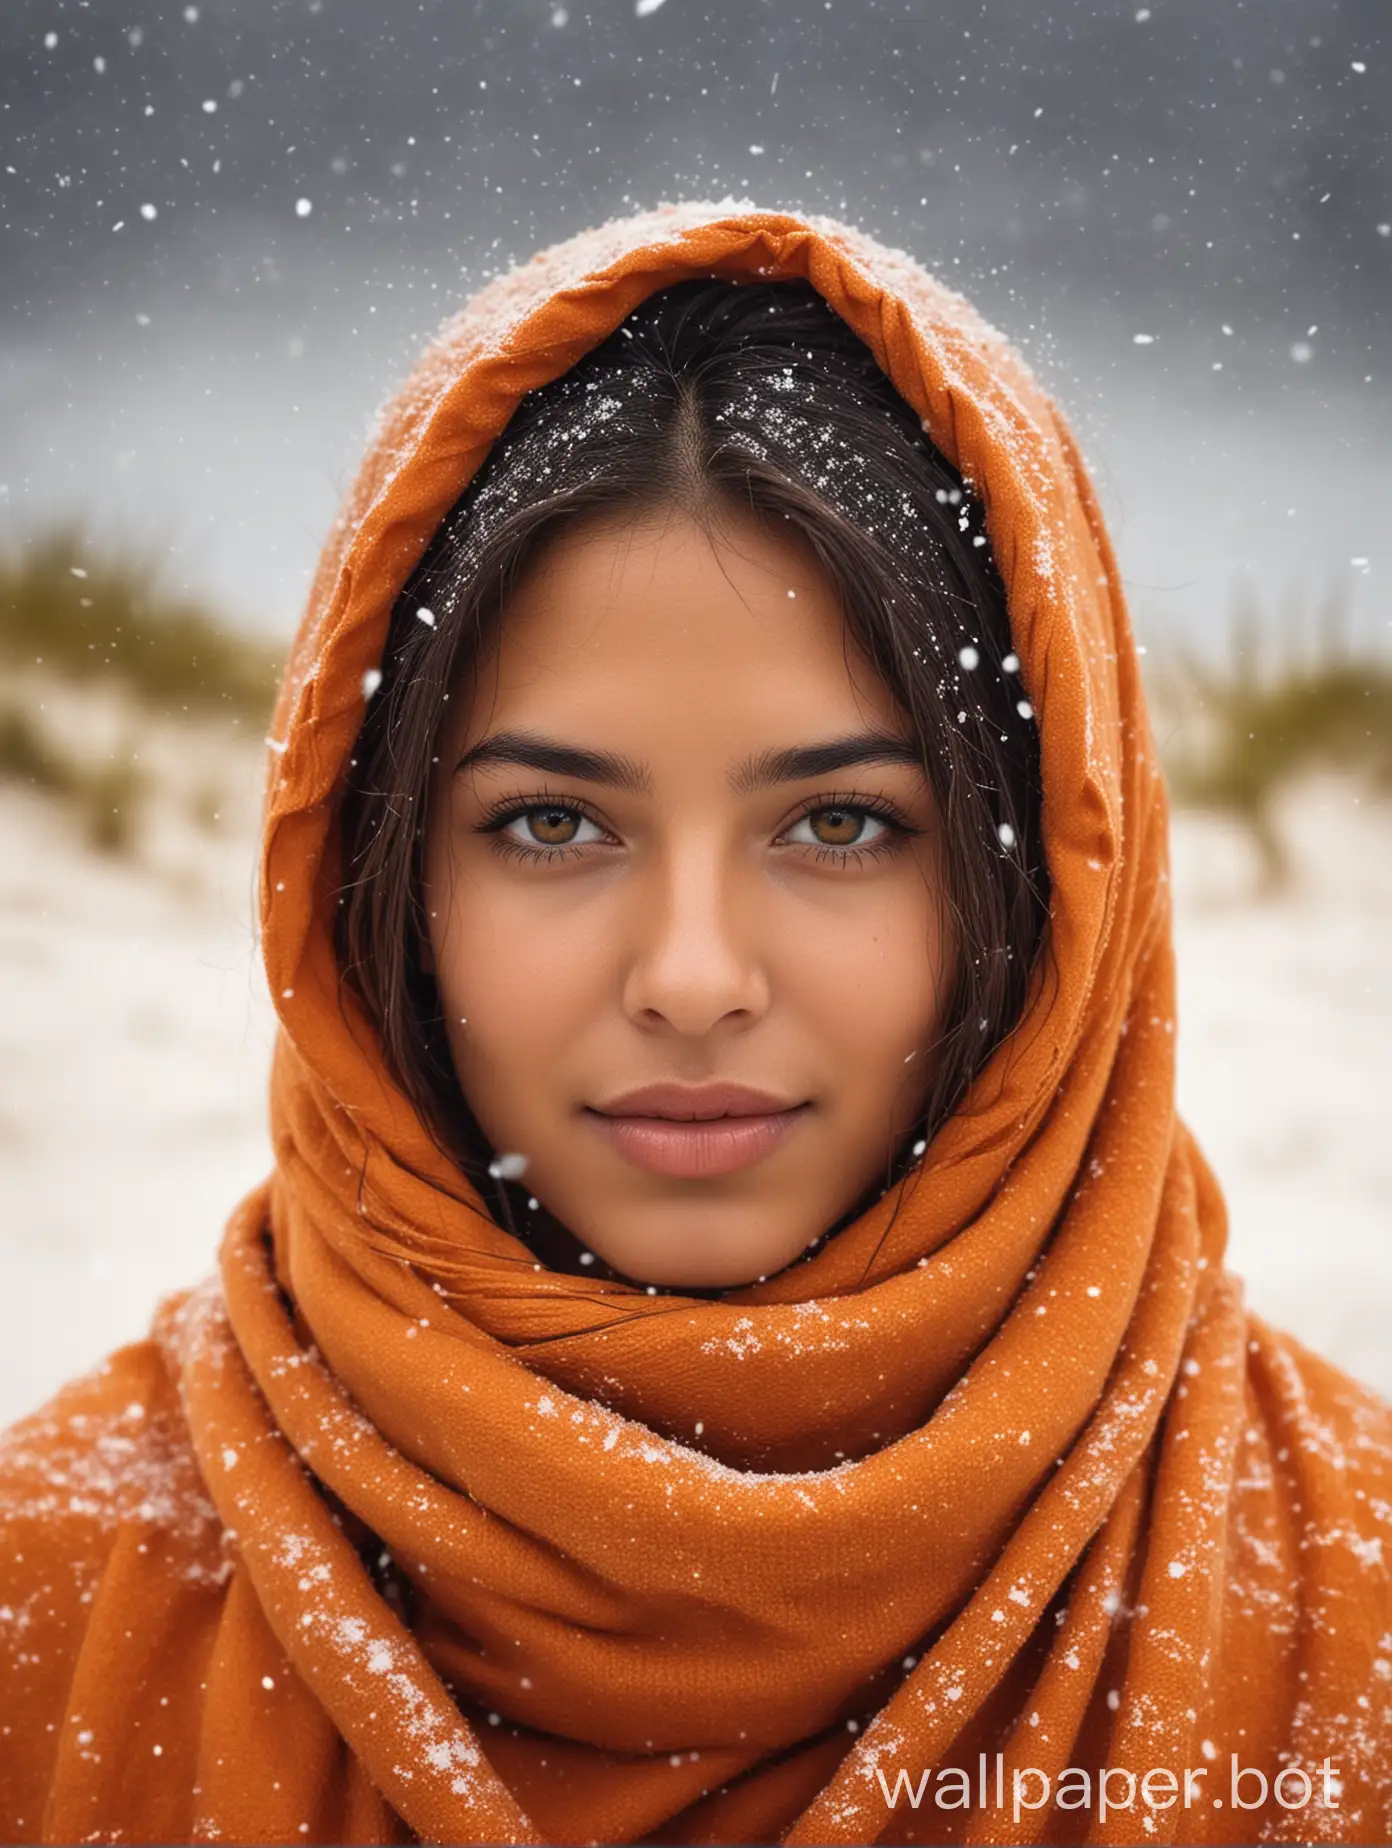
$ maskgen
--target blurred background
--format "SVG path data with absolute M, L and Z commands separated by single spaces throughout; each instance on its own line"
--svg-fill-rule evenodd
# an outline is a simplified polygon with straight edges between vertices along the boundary
M 144 1327 L 155 1296 L 203 1275 L 230 1207 L 266 1170 L 265 1080 L 272 1026 L 252 926 L 256 821 L 270 693 L 322 539 L 384 398 L 437 324 L 490 275 L 576 229 L 669 197 L 830 212 L 917 256 L 1014 339 L 1069 414 L 1098 482 L 1122 560 L 1175 799 L 1182 1106 L 1226 1185 L 1234 1261 L 1255 1309 L 1391 1393 L 1392 801 L 1392 13 L 1383 0 L 1053 0 L 403 0 L 388 8 L 358 0 L 9 0 L 0 19 L 0 1422 Z

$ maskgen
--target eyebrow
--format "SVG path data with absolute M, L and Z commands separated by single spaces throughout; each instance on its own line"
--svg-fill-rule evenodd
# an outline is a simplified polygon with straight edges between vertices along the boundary
M 890 732 L 868 731 L 805 745 L 766 750 L 748 756 L 727 773 L 727 782 L 733 794 L 744 796 L 777 784 L 822 776 L 850 767 L 874 764 L 901 764 L 923 769 L 921 749 L 912 741 Z M 530 732 L 512 730 L 491 734 L 467 751 L 455 766 L 455 776 L 482 766 L 508 764 L 571 777 L 638 794 L 651 794 L 653 780 L 648 765 L 622 754 L 571 745 Z

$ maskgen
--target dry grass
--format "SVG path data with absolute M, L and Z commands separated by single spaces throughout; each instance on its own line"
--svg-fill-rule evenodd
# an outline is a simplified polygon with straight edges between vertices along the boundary
M 262 725 L 269 719 L 282 651 L 231 632 L 207 608 L 163 590 L 156 565 L 141 553 L 98 548 L 75 527 L 54 528 L 22 548 L 0 555 L 0 658 L 17 664 L 39 663 L 71 679 L 118 681 L 138 703 L 168 713 L 222 713 L 237 724 Z
M 0 661 L 8 670 L 9 692 L 0 704 L 0 779 L 27 784 L 68 801 L 80 815 L 89 841 L 103 851 L 130 852 L 138 836 L 148 779 L 135 765 L 137 726 L 150 717 L 224 722 L 229 735 L 258 736 L 269 718 L 282 657 L 280 650 L 229 631 L 211 611 L 165 590 L 149 557 L 96 546 L 74 526 L 64 526 L 0 556 Z M 43 707 L 32 696 L 35 675 L 117 698 L 131 715 L 126 740 L 99 758 L 37 716 Z M 221 804 L 218 786 L 205 779 L 190 804 L 204 827 L 215 826 Z
M 134 845 L 146 782 L 129 758 L 115 758 L 105 763 L 91 764 L 57 747 L 21 707 L 0 708 L 0 779 L 17 782 L 66 799 L 79 814 L 89 843 L 99 851 L 122 854 Z
M 1333 597 L 1311 616 L 1291 616 L 1279 627 L 1248 602 L 1239 603 L 1229 624 L 1224 657 L 1211 661 L 1172 643 L 1151 669 L 1149 679 L 1158 737 L 1176 802 L 1234 814 L 1248 826 L 1260 851 L 1268 887 L 1281 886 L 1289 876 L 1289 857 L 1275 820 L 1276 797 L 1290 784 L 1307 773 L 1334 769 L 1361 779 L 1376 791 L 1392 791 L 1392 659 L 1348 638 L 1342 601 Z

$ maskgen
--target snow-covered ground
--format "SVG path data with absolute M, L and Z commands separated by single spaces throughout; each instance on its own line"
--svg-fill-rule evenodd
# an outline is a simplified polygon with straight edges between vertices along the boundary
M 35 1405 L 63 1380 L 144 1329 L 157 1296 L 207 1273 L 228 1210 L 268 1169 L 265 1086 L 273 1019 L 251 930 L 259 753 L 224 760 L 225 812 L 208 832 L 166 810 L 134 861 L 106 860 L 86 849 L 74 816 L 51 799 L 0 788 L 0 1425 Z M 1240 831 L 1210 817 L 1179 816 L 1174 847 L 1180 978 L 1181 1103 L 1225 1185 L 1232 1218 L 1231 1256 L 1256 1310 L 1392 1395 L 1392 1119 L 1392 810 L 1331 781 L 1303 786 L 1284 806 L 1298 869 L 1292 890 L 1276 902 L 1252 899 L 1252 853 Z

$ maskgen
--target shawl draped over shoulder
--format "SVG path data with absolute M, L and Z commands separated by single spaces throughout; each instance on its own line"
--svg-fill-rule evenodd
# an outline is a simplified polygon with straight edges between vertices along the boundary
M 1175 1009 L 1165 800 L 1116 565 L 1080 455 L 1058 411 L 1002 337 L 907 255 L 840 223 L 727 201 L 664 205 L 577 235 L 488 283 L 443 330 L 385 413 L 322 555 L 271 725 L 259 883 L 260 943 L 279 1020 L 270 1091 L 275 1168 L 230 1214 L 213 1279 L 161 1306 L 150 1333 L 65 1389 L 0 1440 L 0 1836 L 9 1841 L 869 1843 L 926 1841 L 1386 1841 L 1392 1833 L 1392 1417 L 1383 1401 L 1251 1314 L 1226 1266 L 1222 1194 L 1175 1110 Z M 1040 739 L 1052 916 L 1024 1015 L 909 1176 L 806 1260 L 759 1284 L 700 1299 L 549 1270 L 498 1224 L 383 1071 L 379 1042 L 340 985 L 331 928 L 341 874 L 334 805 L 397 594 L 524 394 L 564 373 L 654 291 L 694 276 L 807 279 L 862 340 L 981 502 Z M 1018 1772 L 1028 1801 L 1066 1770 L 1151 1779 L 1152 1806 L 1010 1808 Z M 1232 1762 L 1251 1769 L 1233 1813 Z

